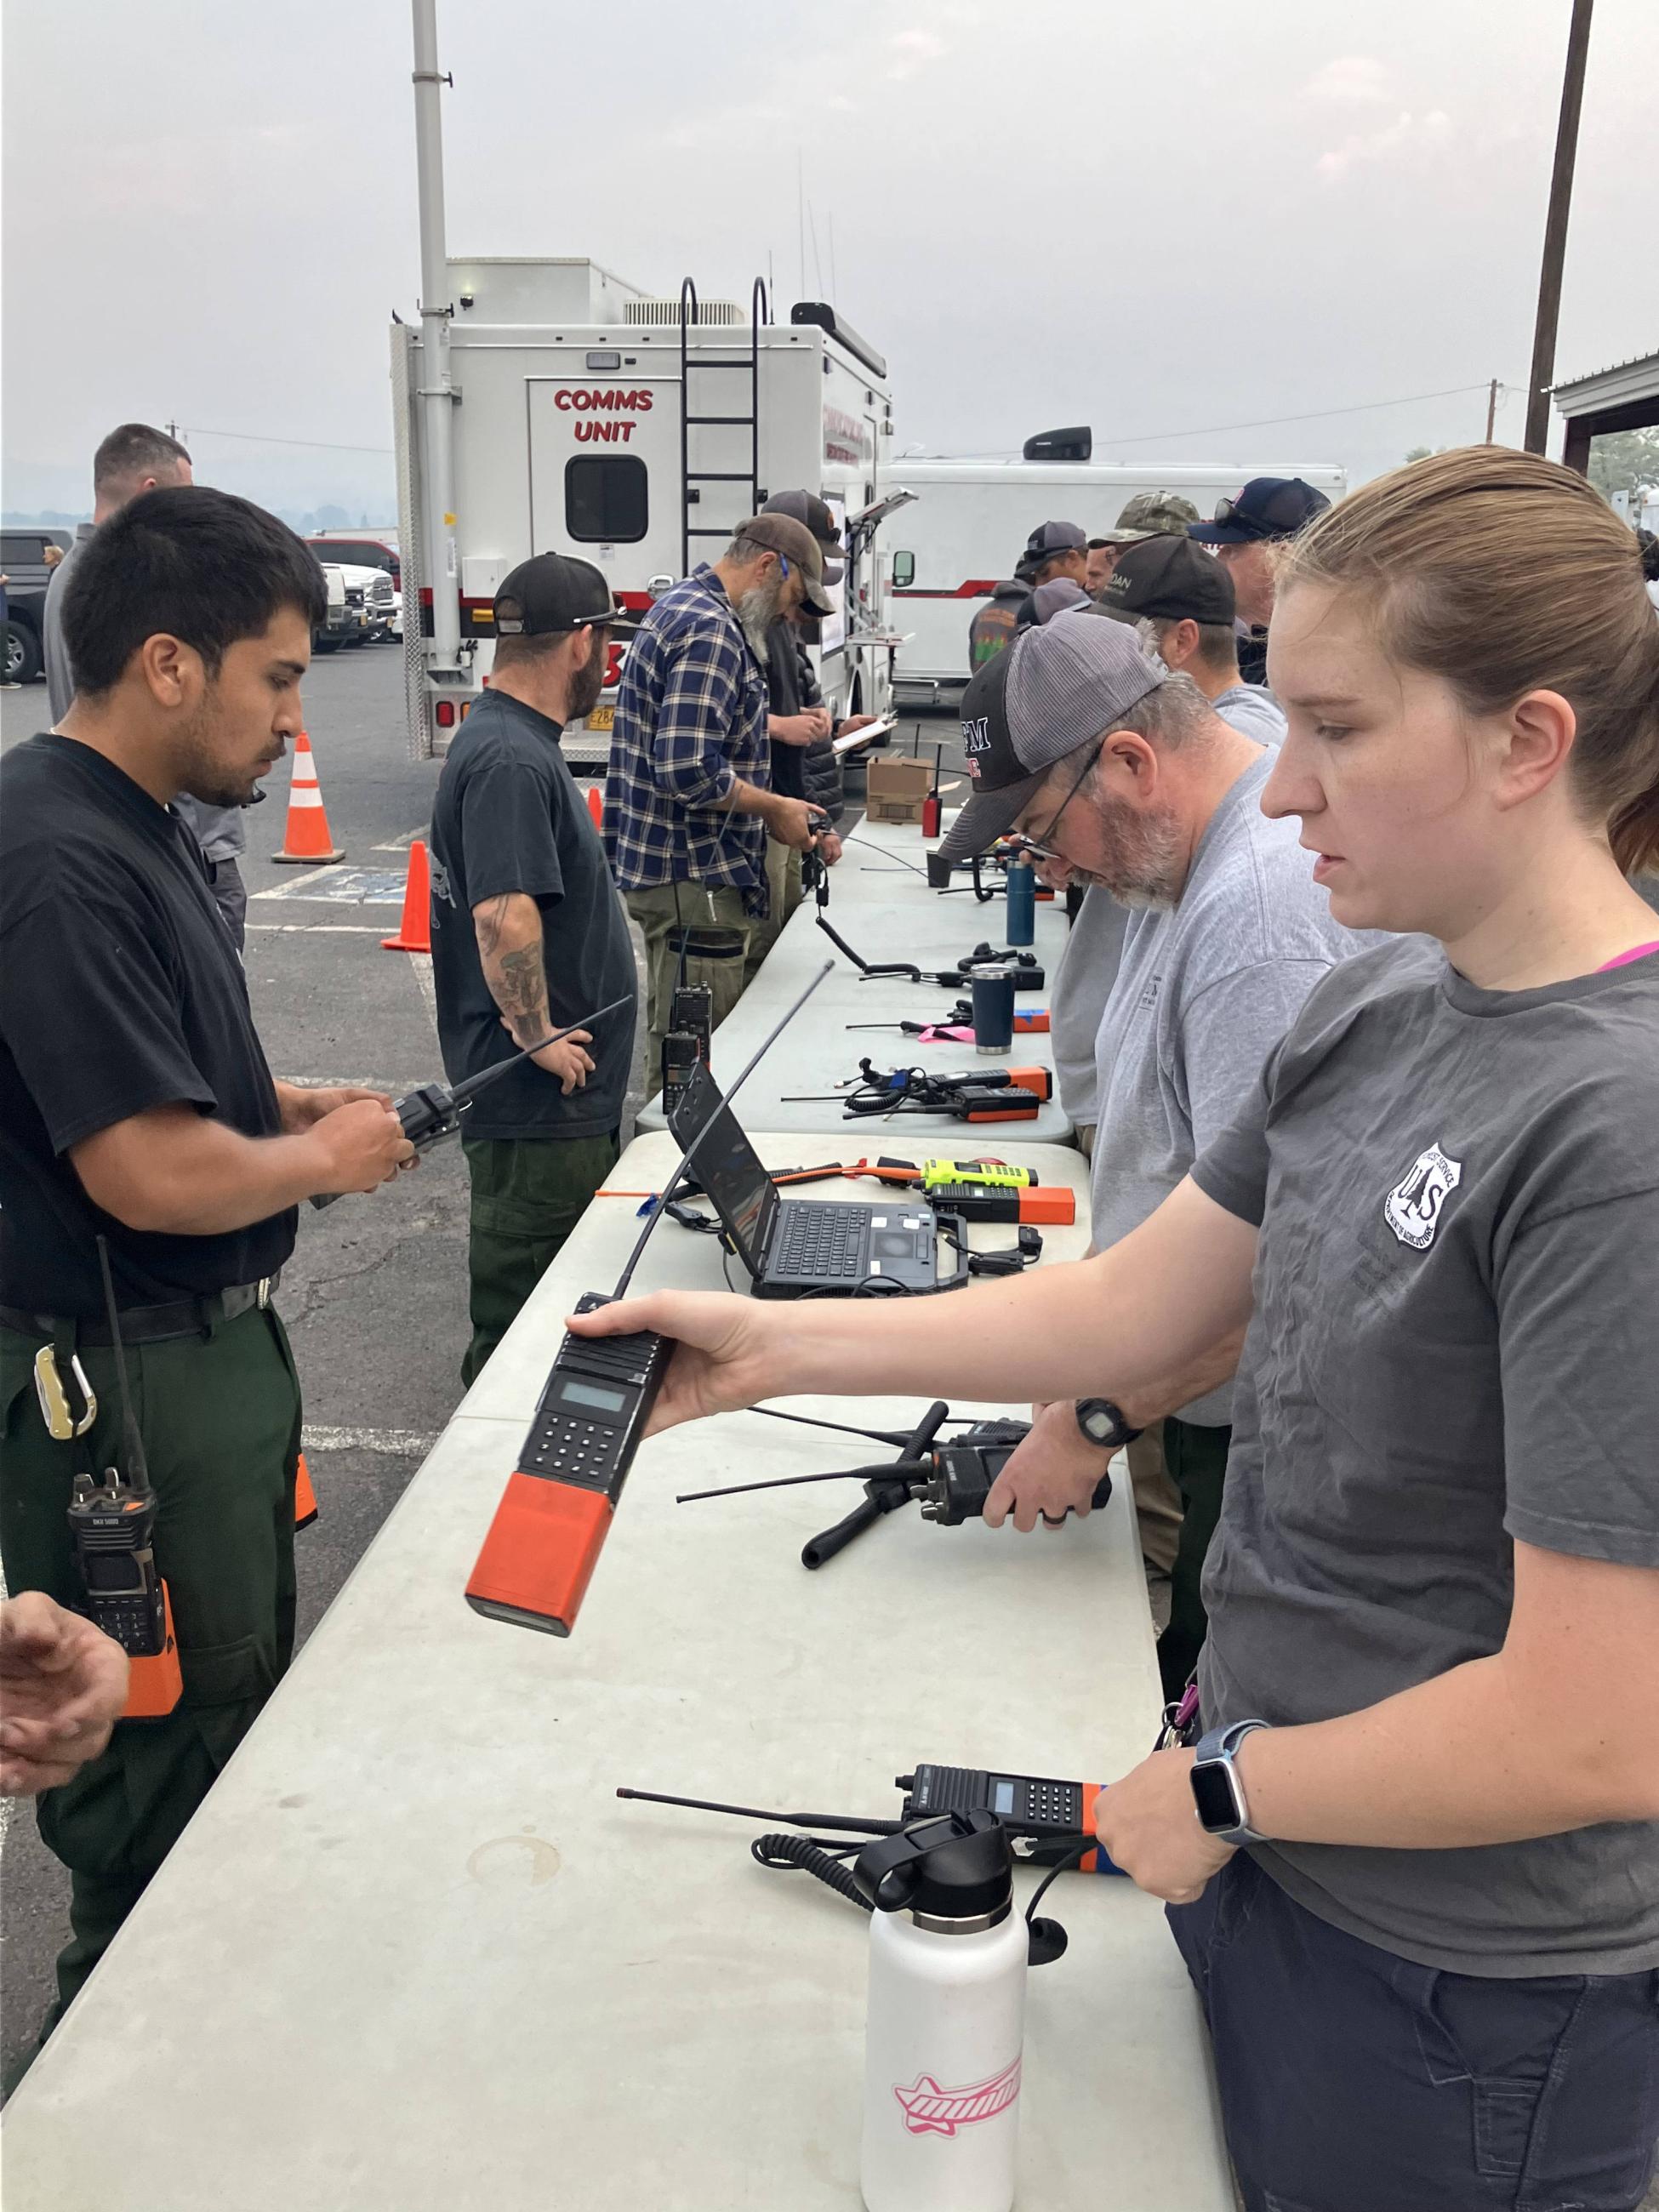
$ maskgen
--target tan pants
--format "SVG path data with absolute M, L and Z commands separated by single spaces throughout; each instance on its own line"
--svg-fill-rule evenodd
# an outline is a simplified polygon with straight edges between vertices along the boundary
M 745 987 L 753 981 L 762 962 L 803 899 L 802 852 L 769 836 L 767 853 L 767 872 L 771 901 L 767 920 L 751 924 L 748 952 L 745 963 Z
M 1097 1124 L 1076 1124 L 1074 1133 L 1078 1147 L 1085 1159 L 1091 1159 L 1096 1139 Z
M 753 924 L 744 910 L 742 892 L 735 889 L 687 882 L 626 890 L 623 902 L 644 937 L 647 984 L 647 1084 L 654 1093 L 661 1081 L 661 1047 L 680 965 L 681 924 L 688 941 L 683 981 L 708 986 L 712 994 L 712 1023 L 715 1027 L 732 1011 L 745 988 L 745 965 Z
M 1175 1563 L 1186 1507 L 1164 1462 L 1162 1421 L 1152 1424 L 1126 1447 L 1133 1492 L 1140 1545 L 1145 1560 L 1167 1577 Z

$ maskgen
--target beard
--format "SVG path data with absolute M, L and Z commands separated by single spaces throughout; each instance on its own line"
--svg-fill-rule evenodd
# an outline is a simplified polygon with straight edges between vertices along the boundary
M 771 579 L 738 594 L 734 609 L 757 659 L 765 662 L 767 634 L 779 614 L 785 581 L 781 573 L 775 573 Z
M 609 657 L 608 639 L 604 633 L 596 633 L 589 661 L 574 674 L 569 687 L 567 718 L 573 721 L 586 716 L 598 703 L 604 689 Z
M 1075 872 L 1106 890 L 1124 907 L 1147 908 L 1172 908 L 1177 903 L 1185 872 L 1182 864 L 1182 833 L 1172 811 L 1158 806 L 1146 812 L 1098 799 L 1094 801 L 1095 820 L 1103 849 L 1102 866 L 1094 872 L 1079 869 Z
M 179 733 L 179 758 L 178 770 L 179 793 L 211 806 L 228 808 L 247 806 L 258 794 L 258 781 L 271 764 L 261 760 L 239 769 L 221 757 L 214 745 L 218 720 L 204 701 Z

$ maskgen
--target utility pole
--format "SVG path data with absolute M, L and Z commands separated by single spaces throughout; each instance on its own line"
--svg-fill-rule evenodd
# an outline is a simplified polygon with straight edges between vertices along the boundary
M 416 165 L 420 222 L 422 354 L 419 397 L 424 431 L 424 566 L 432 593 L 433 633 L 427 665 L 435 674 L 458 682 L 460 667 L 458 567 L 453 512 L 453 415 L 454 398 L 449 368 L 449 303 L 441 142 L 441 88 L 453 81 L 438 70 L 436 0 L 412 0 Z
M 179 442 L 179 431 L 176 421 L 168 421 L 165 426 L 167 435 L 176 442 Z
M 1490 380 L 1485 441 L 1488 446 L 1494 442 L 1495 419 L 1500 380 L 1494 378 Z
M 1550 414 L 1549 386 L 1553 378 L 1556 336 L 1580 112 L 1585 76 L 1593 0 L 1573 0 L 1542 257 L 1523 447 L 1526 451 L 1541 454 L 1547 449 Z

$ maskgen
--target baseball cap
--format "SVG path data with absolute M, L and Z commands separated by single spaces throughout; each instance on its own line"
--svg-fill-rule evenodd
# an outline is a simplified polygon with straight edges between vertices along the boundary
M 1073 578 L 1055 578 L 1036 588 L 1031 595 L 1032 616 L 1036 623 L 1045 623 L 1058 614 L 1091 605 L 1089 595 Z
M 805 603 L 817 615 L 826 616 L 836 613 L 836 603 L 829 598 L 824 583 L 823 556 L 818 542 L 806 526 L 788 514 L 764 512 L 740 524 L 733 536 L 776 553 L 799 568 L 805 588 Z
M 937 851 L 954 860 L 970 858 L 1007 833 L 1051 768 L 1111 728 L 1115 720 L 1167 679 L 1127 628 L 1079 611 L 1029 629 L 969 681 L 961 701 L 963 738 L 974 791 Z
M 1201 624 L 1231 625 L 1236 618 L 1236 595 L 1232 579 L 1220 562 L 1184 536 L 1164 535 L 1144 539 L 1128 547 L 1096 599 L 1100 611 L 1130 623 L 1144 617 L 1164 620 L 1190 619 Z
M 548 635 L 599 627 L 620 630 L 638 629 L 638 623 L 614 600 L 608 580 L 596 566 L 580 558 L 545 552 L 518 564 L 498 586 L 494 600 L 495 627 L 497 635 Z
M 1248 482 L 1237 496 L 1218 501 L 1212 522 L 1189 524 L 1187 534 L 1197 542 L 1212 544 L 1235 544 L 1291 538 L 1330 506 L 1328 497 L 1299 478 L 1259 477 Z
M 824 581 L 827 586 L 840 582 L 846 553 L 833 511 L 822 498 L 802 489 L 784 491 L 768 500 L 761 510 L 764 514 L 783 514 L 800 522 L 818 542 L 824 562 Z
M 1112 531 L 1096 542 L 1106 544 L 1121 544 L 1152 536 L 1182 532 L 1200 519 L 1195 504 L 1170 490 L 1158 490 L 1134 495 L 1125 504 Z
M 1087 551 L 1087 534 L 1077 525 L 1065 521 L 1048 521 L 1039 525 L 1029 537 L 1015 572 L 1017 576 L 1030 579 L 1046 562 L 1066 553 Z

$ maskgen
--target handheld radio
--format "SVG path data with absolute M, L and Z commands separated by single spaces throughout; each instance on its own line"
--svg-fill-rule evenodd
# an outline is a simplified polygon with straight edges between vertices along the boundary
M 1079 1857 L 1074 1847 L 1083 1837 L 1093 1835 L 1095 1806 L 1104 1785 L 921 1763 L 912 1773 L 897 1776 L 895 1786 L 906 1793 L 898 1819 L 773 1811 L 619 1787 L 617 1798 L 777 1823 L 781 1826 L 826 1833 L 895 1834 L 910 1822 L 953 1813 L 988 1813 L 1003 1825 L 1020 1859 L 1028 1863 L 1076 1865 L 1081 1872 L 1117 1875 L 1122 1870 L 1097 1845 Z
M 631 996 L 618 1000 L 451 1088 L 437 1083 L 421 1085 L 392 1104 L 404 1134 L 420 1154 L 460 1129 L 463 1118 L 479 1093 L 538 1052 L 633 1002 Z M 346 1193 L 319 1193 L 309 1198 L 313 1208 L 325 1209 Z
M 684 977 L 690 939 L 682 913 L 679 884 L 673 885 L 679 949 L 667 1024 L 660 1051 L 659 1077 L 665 1109 L 672 1109 L 681 1096 L 695 1066 L 709 1061 L 713 1019 L 713 989 L 706 984 L 687 984 Z
M 566 1333 L 543 1391 L 532 1424 L 465 1587 L 466 1601 L 480 1614 L 559 1636 L 570 1635 L 672 1352 L 672 1341 L 647 1331 L 619 1337 L 591 1339 Z M 611 1293 L 585 1293 L 577 1310 L 589 1311 L 624 1297 L 647 1240 L 691 1168 L 711 1121 L 683 1155 Z M 834 965 L 826 961 L 762 1044 L 726 1093 L 732 1097 Z
M 132 1407 L 106 1243 L 100 1235 L 97 1245 L 120 1397 L 126 1477 L 110 1466 L 100 1484 L 85 1470 L 76 1473 L 67 1517 L 84 1596 L 81 1610 L 126 1652 L 131 1663 L 124 1719 L 161 1718 L 172 1712 L 182 1695 L 182 1679 L 168 1593 L 157 1569 L 153 1546 L 157 1504 Z

